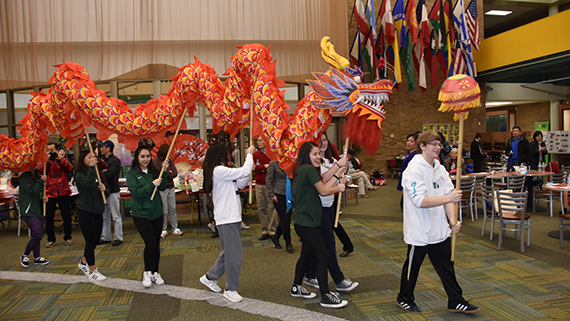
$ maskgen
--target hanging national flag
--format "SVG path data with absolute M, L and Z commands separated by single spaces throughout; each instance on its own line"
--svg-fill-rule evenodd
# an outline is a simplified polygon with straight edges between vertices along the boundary
M 416 13 L 417 19 L 417 24 L 419 28 L 419 37 L 418 42 L 414 48 L 414 64 L 417 71 L 419 75 L 419 82 L 420 88 L 424 93 L 427 88 L 427 83 L 425 67 L 425 49 L 430 47 L 430 31 L 427 14 L 427 8 L 424 0 L 420 0 L 417 9 Z
M 374 0 L 369 0 L 366 9 L 366 16 L 368 24 L 370 27 L 368 37 L 367 48 L 369 49 L 368 53 L 370 56 L 370 63 L 372 72 L 371 73 L 371 82 L 378 78 L 377 61 L 375 50 L 375 45 L 377 40 L 376 23 L 375 11 L 374 4 Z
M 451 75 L 460 74 L 466 74 L 466 68 L 465 61 L 463 58 L 462 50 L 460 48 L 460 44 L 453 49 L 453 59 Z
M 439 28 L 440 51 L 445 59 L 445 67 L 447 71 L 446 75 L 451 76 L 449 73 L 452 69 L 451 68 L 451 60 L 452 62 L 451 51 L 452 47 L 451 46 L 450 34 L 454 28 L 451 27 L 449 9 L 449 1 L 442 0 L 440 1 Z
M 394 8 L 393 15 L 394 23 L 400 37 L 400 42 L 404 48 L 407 44 L 406 37 L 407 39 L 407 29 L 405 13 L 404 2 L 406 0 L 397 0 Z
M 417 16 L 415 0 L 409 0 L 406 9 L 406 15 L 405 13 L 406 23 L 408 28 L 409 34 L 412 38 L 412 40 L 411 38 L 413 44 L 417 44 L 418 42 L 418 26 L 419 20 Z
M 401 56 L 402 58 L 402 65 L 404 66 L 404 70 L 406 74 L 408 90 L 411 92 L 415 89 L 415 83 L 413 63 L 412 52 L 412 46 L 413 46 L 410 35 L 408 35 L 407 40 L 407 46 L 402 48 Z
M 431 75 L 431 89 L 439 83 L 438 77 L 437 62 L 436 55 L 437 51 L 435 35 L 435 30 L 432 30 L 430 34 L 430 46 L 426 48 L 424 52 L 427 59 L 427 66 L 430 71 Z
M 358 62 L 354 65 L 358 65 L 362 70 L 364 65 L 363 56 L 369 56 L 367 52 L 366 54 L 362 51 L 367 50 L 367 46 L 368 34 L 370 30 L 368 23 L 365 16 L 365 8 L 361 0 L 356 0 L 354 5 L 353 12 L 354 17 L 357 25 L 358 30 L 355 39 L 351 53 L 351 57 L 353 61 L 355 60 Z
M 468 29 L 469 37 L 474 51 L 477 52 L 479 51 L 480 40 L 479 31 L 478 17 L 477 12 L 477 0 L 472 0 L 470 4 L 467 9 L 465 17 L 465 23 Z
M 380 11 L 380 15 L 382 19 L 382 27 L 384 31 L 385 40 L 387 45 L 391 45 L 394 42 L 395 36 L 393 18 L 392 16 L 390 0 L 384 0 L 384 3 Z
M 395 87 L 399 90 L 399 84 L 401 81 L 401 74 L 399 52 L 398 40 L 395 35 L 393 19 L 390 0 L 384 0 L 384 3 L 381 9 L 382 24 L 383 26 L 386 43 L 385 49 L 386 51 L 385 57 L 387 58 L 387 61 L 391 63 L 394 69 L 394 78 Z
M 471 45 L 464 18 L 464 11 L 463 0 L 458 0 L 454 9 L 453 14 L 453 19 L 454 23 L 458 30 L 457 41 L 456 49 L 460 52 L 455 54 L 461 56 L 461 62 L 454 62 L 454 75 L 460 72 L 466 74 L 471 77 L 475 77 L 474 72 Z M 455 65 L 459 66 L 458 72 L 455 72 Z M 460 65 L 463 64 L 463 67 Z

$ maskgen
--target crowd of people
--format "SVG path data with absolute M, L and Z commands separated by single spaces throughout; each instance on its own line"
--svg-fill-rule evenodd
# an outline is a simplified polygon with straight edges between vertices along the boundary
M 242 221 L 243 201 L 239 191 L 247 185 L 252 171 L 255 175 L 255 185 L 261 232 L 260 240 L 271 239 L 277 249 L 281 249 L 280 237 L 284 238 L 286 252 L 295 253 L 291 239 L 291 216 L 294 208 L 294 230 L 302 242 L 292 281 L 290 296 L 302 298 L 315 298 L 317 294 L 306 290 L 305 285 L 318 289 L 321 295 L 320 303 L 323 307 L 340 308 L 349 303 L 328 287 L 328 274 L 333 278 L 336 292 L 353 291 L 360 284 L 345 277 L 337 261 L 335 234 L 343 244 L 342 258 L 355 250 L 350 238 L 340 223 L 334 226 L 338 193 L 343 192 L 349 181 L 357 185 L 360 197 L 365 197 L 367 190 L 376 190 L 352 150 L 348 150 L 348 157 L 340 157 L 336 148 L 323 133 L 318 143 L 306 142 L 299 149 L 291 179 L 278 164 L 267 156 L 263 139 L 257 138 L 257 149 L 250 145 L 242 167 L 233 166 L 233 150 L 222 144 L 209 146 L 203 161 L 203 190 L 212 199 L 213 224 L 221 242 L 222 250 L 213 265 L 198 281 L 214 292 L 223 292 L 217 282 L 223 274 L 226 278 L 223 296 L 233 303 L 244 300 L 238 292 L 243 255 L 240 235 L 245 226 Z M 410 155 L 405 160 L 398 189 L 402 191 L 402 206 L 404 214 L 404 240 L 408 245 L 408 258 L 402 269 L 401 287 L 396 303 L 408 312 L 421 313 L 413 294 L 420 267 L 427 253 L 442 281 L 449 298 L 448 307 L 451 311 L 471 313 L 480 310 L 464 299 L 456 279 L 450 255 L 449 235 L 459 231 L 461 223 L 454 220 L 453 203 L 459 201 L 460 193 L 454 192 L 448 175 L 440 173 L 456 166 L 458 150 L 452 149 L 443 166 L 439 160 L 445 143 L 437 133 L 413 133 L 406 138 Z M 113 154 L 114 145 L 111 140 L 97 143 L 95 152 L 85 149 L 80 152 L 73 177 L 78 193 L 76 203 L 77 219 L 85 241 L 84 254 L 77 267 L 92 281 L 100 282 L 106 279 L 95 264 L 95 249 L 98 244 L 111 243 L 118 247 L 123 241 L 122 218 L 119 208 L 119 191 L 120 161 Z M 175 237 L 184 234 L 178 227 L 173 180 L 178 174 L 173 161 L 167 158 L 168 145 L 161 145 L 154 160 L 149 146 L 141 145 L 135 150 L 131 166 L 126 175 L 127 186 L 132 198 L 132 216 L 134 224 L 144 242 L 142 286 L 146 288 L 165 283 L 160 273 L 160 240 L 168 235 L 168 220 Z M 29 254 L 33 251 L 35 265 L 50 263 L 39 254 L 44 222 L 42 203 L 46 203 L 45 225 L 49 248 L 57 245 L 53 229 L 54 214 L 57 206 L 64 222 L 64 243 L 72 246 L 71 225 L 71 193 L 68 180 L 74 168 L 64 154 L 58 154 L 56 144 L 49 144 L 50 158 L 45 164 L 47 175 L 42 175 L 43 163 L 21 175 L 19 196 L 23 219 L 29 225 L 32 236 L 20 260 L 23 267 L 30 266 Z M 114 239 L 111 234 L 111 222 L 114 226 Z M 161 197 L 153 197 L 157 189 Z

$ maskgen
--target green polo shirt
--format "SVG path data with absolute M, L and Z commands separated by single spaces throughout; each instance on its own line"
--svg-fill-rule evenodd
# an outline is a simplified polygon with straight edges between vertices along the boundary
M 317 227 L 321 225 L 322 210 L 322 206 L 318 191 L 314 185 L 322 180 L 316 168 L 309 164 L 304 164 L 299 169 L 296 175 L 293 189 L 295 212 L 294 224 L 307 227 Z

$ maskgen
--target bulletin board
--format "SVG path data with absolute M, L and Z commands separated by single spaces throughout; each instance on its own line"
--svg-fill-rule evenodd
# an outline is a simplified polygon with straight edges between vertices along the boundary
M 570 154 L 570 131 L 549 131 L 547 132 L 543 132 L 543 138 L 546 144 L 548 152 L 552 154 Z
M 422 125 L 422 131 L 428 131 L 441 132 L 444 136 L 445 138 L 450 144 L 454 142 L 459 140 L 459 125 L 457 124 L 426 124 Z

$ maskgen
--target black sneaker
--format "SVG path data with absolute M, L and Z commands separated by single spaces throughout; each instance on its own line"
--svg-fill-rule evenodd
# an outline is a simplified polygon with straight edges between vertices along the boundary
M 349 301 L 339 299 L 339 297 L 338 296 L 334 294 L 329 292 L 324 294 L 321 299 L 321 303 L 320 303 L 322 307 L 331 308 L 341 308 L 347 305 Z
M 20 261 L 21 265 L 24 267 L 29 267 L 29 257 L 27 256 L 22 255 Z
M 422 311 L 414 302 L 408 303 L 407 303 L 403 301 L 398 301 L 397 303 L 399 307 L 400 307 L 408 312 L 416 314 L 418 314 L 422 313 Z
M 293 284 L 291 290 L 291 296 L 294 297 L 298 297 L 310 299 L 316 297 L 316 294 L 308 291 L 303 287 L 300 285 Z
M 49 264 L 49 260 L 48 262 L 44 257 L 41 257 L 34 260 L 34 262 L 35 265 L 45 265 Z
M 449 311 L 452 312 L 458 312 L 465 313 L 469 314 L 478 312 L 480 309 L 479 307 L 472 305 L 467 302 L 463 302 L 465 303 L 460 303 L 458 304 L 454 307 L 448 307 Z

